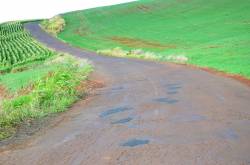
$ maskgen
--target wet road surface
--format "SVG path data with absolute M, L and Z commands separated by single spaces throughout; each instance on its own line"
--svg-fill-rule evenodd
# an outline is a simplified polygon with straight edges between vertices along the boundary
M 72 47 L 53 38 L 42 31 L 36 23 L 32 23 L 25 26 L 33 36 L 50 47 L 79 57 L 88 58 L 97 67 L 92 79 L 97 79 L 104 82 L 105 86 L 96 90 L 92 96 L 86 101 L 82 101 L 73 106 L 71 110 L 59 116 L 58 122 L 53 126 L 46 128 L 31 137 L 18 146 L 5 147 L 0 150 L 0 164 L 18 164 L 22 165 L 43 164 L 57 165 L 68 164 L 101 165 L 105 164 L 148 165 L 167 164 L 184 165 L 188 164 L 239 165 L 250 164 L 250 88 L 240 82 L 183 66 L 136 60 L 101 56 Z

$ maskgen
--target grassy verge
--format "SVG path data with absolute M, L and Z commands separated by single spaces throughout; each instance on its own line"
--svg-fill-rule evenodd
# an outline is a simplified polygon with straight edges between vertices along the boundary
M 4 98 L 1 104 L 0 117 L 0 139 L 4 139 L 12 135 L 16 132 L 16 127 L 23 122 L 46 116 L 52 113 L 61 112 L 65 110 L 77 100 L 85 95 L 83 82 L 87 79 L 88 75 L 93 69 L 91 65 L 86 61 L 74 58 L 67 55 L 58 55 L 48 59 L 42 63 L 25 67 L 25 70 L 21 72 L 11 73 L 7 73 L 1 76 L 0 82 L 5 88 L 7 92 L 4 94 Z
M 109 49 L 97 50 L 98 55 L 99 54 L 111 56 L 121 57 L 130 58 L 145 59 L 149 60 L 166 61 L 180 63 L 186 63 L 188 60 L 188 58 L 184 55 L 173 56 L 173 55 L 164 56 L 160 54 L 157 54 L 153 52 L 147 51 L 145 51 L 141 49 L 136 49 L 130 50 L 128 51 L 123 49 L 119 47 L 115 47 L 117 48 Z
M 245 0 L 234 1 L 230 0 L 212 0 L 208 2 L 201 0 L 178 1 L 179 0 L 142 0 L 140 1 L 118 5 L 73 12 L 64 14 L 63 17 L 67 23 L 64 29 L 57 37 L 73 45 L 94 51 L 112 50 L 119 46 L 122 50 L 129 51 L 136 49 L 141 49 L 145 52 L 152 52 L 155 54 L 154 58 L 165 60 L 169 57 L 177 56 L 185 56 L 188 60 L 184 63 L 205 67 L 213 68 L 217 70 L 233 74 L 241 75 L 250 79 L 250 32 L 249 28 L 250 24 L 250 3 Z

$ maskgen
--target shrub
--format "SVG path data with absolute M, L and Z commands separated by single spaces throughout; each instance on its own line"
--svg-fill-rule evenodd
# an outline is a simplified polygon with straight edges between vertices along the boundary
M 64 19 L 60 16 L 56 16 L 50 19 L 45 20 L 41 22 L 41 27 L 47 32 L 53 35 L 56 35 L 62 31 L 63 31 L 64 28 L 66 24 Z

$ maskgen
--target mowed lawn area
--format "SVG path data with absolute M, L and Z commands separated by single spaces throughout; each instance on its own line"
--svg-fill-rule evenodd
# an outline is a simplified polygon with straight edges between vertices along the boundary
M 63 32 L 58 35 L 59 38 L 71 44 L 85 49 L 94 51 L 119 47 L 125 50 L 141 49 L 145 51 L 154 52 L 156 56 L 184 56 L 188 58 L 187 63 L 199 66 L 212 68 L 232 74 L 238 74 L 250 79 L 250 1 L 246 0 L 212 0 L 208 1 L 200 0 L 141 0 L 141 1 L 124 4 L 108 7 L 104 7 L 69 13 L 62 15 L 66 22 L 66 26 Z

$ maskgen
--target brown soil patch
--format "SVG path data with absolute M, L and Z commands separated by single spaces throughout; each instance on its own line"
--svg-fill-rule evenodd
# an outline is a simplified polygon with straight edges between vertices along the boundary
M 173 49 L 177 47 L 174 45 L 169 45 L 163 44 L 156 42 L 148 41 L 140 39 L 129 38 L 125 37 L 119 37 L 115 36 L 110 38 L 111 40 L 117 43 L 131 47 L 138 48 L 153 48 L 164 49 L 171 48 Z
M 151 8 L 149 6 L 143 5 L 138 5 L 136 8 L 143 11 L 147 12 L 151 11 Z
M 29 94 L 34 88 L 34 85 L 30 85 L 26 87 L 21 89 L 17 92 L 18 96 L 25 95 Z
M 7 89 L 0 85 L 0 99 L 5 98 L 7 95 Z
M 94 33 L 90 31 L 89 28 L 85 27 L 81 27 L 77 29 L 73 32 L 76 34 L 80 36 L 84 37 L 88 35 L 92 34 Z
M 91 91 L 95 89 L 102 88 L 104 87 L 104 83 L 102 81 L 94 80 L 90 80 L 86 81 L 82 81 L 78 87 L 77 86 L 77 91 L 86 93 L 90 93 Z
M 220 48 L 220 46 L 218 45 L 209 45 L 211 46 L 207 46 L 206 48 L 211 49 Z
M 135 6 L 128 8 L 120 10 L 119 11 L 118 13 L 121 14 L 119 13 L 126 14 L 136 13 L 138 12 L 149 13 L 153 11 L 153 7 L 152 6 L 144 5 L 135 5 Z
M 220 48 L 222 46 L 216 45 L 209 45 L 203 48 L 204 49 L 213 49 Z
M 208 68 L 201 68 L 202 70 L 215 74 L 225 77 L 226 77 L 238 80 L 238 81 L 243 83 L 249 86 L 250 86 L 250 79 L 248 79 L 242 76 L 238 75 L 231 74 L 220 71 L 214 69 Z
M 203 67 L 201 67 L 189 64 L 186 64 L 174 63 L 178 65 L 183 65 L 196 69 L 200 69 L 210 73 L 215 74 L 220 76 L 229 78 L 234 79 L 242 83 L 248 85 L 246 86 L 250 86 L 250 79 L 247 78 L 240 75 L 237 75 L 228 73 L 221 71 L 219 71 L 215 69 Z

